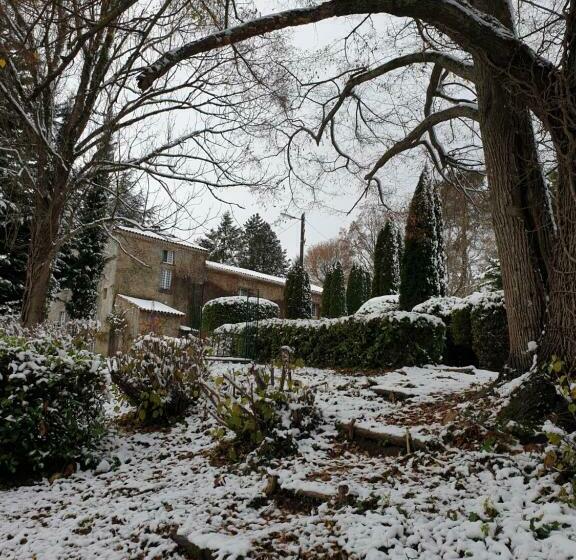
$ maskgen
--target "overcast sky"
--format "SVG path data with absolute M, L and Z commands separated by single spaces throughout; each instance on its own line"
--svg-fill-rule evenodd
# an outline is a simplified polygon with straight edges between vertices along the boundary
M 257 195 L 241 189 L 226 191 L 223 197 L 233 205 L 222 204 L 208 194 L 203 195 L 195 213 L 209 215 L 210 219 L 192 235 L 196 237 L 203 231 L 216 226 L 224 210 L 230 210 L 239 225 L 243 224 L 249 216 L 257 212 L 266 220 L 272 224 L 289 256 L 294 257 L 299 253 L 299 222 L 281 217 L 282 211 L 297 216 L 306 211 L 307 226 L 306 241 L 307 246 L 335 237 L 341 228 L 347 226 L 357 213 L 347 214 L 359 197 L 359 193 L 356 189 L 342 187 L 339 191 L 312 201 L 311 196 L 301 191 L 299 204 L 290 203 L 287 195 L 271 200 L 261 200 Z M 309 50 L 316 50 L 345 37 L 357 22 L 349 18 L 333 19 L 291 30 L 290 35 L 293 44 L 302 49 Z M 403 199 L 413 190 L 422 164 L 416 158 L 414 165 L 390 166 L 386 179 L 398 189 L 398 199 Z M 281 4 L 271 0 L 260 0 L 258 4 L 263 15 L 278 10 Z

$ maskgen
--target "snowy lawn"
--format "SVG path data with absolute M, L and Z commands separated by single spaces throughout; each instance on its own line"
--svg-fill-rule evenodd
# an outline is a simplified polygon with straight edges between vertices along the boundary
M 430 559 L 443 558 L 560 560 L 576 558 L 576 511 L 556 498 L 560 489 L 551 475 L 540 476 L 541 453 L 518 448 L 512 453 L 491 453 L 463 432 L 466 445 L 443 445 L 431 451 L 391 457 L 342 440 L 335 424 L 350 422 L 384 432 L 406 434 L 438 442 L 467 410 L 479 407 L 482 399 L 469 399 L 496 375 L 470 368 L 406 368 L 378 376 L 348 375 L 307 368 L 298 370 L 297 377 L 317 388 L 317 399 L 326 421 L 314 439 L 299 441 L 300 454 L 251 472 L 239 466 L 211 466 L 209 454 L 214 445 L 210 432 L 213 422 L 202 412 L 167 432 L 134 433 L 116 427 L 98 472 L 79 472 L 68 478 L 0 492 L 0 559 L 82 559 L 187 558 L 169 536 L 176 531 L 200 547 L 211 549 L 213 558 Z M 335 496 L 345 487 L 350 501 L 330 500 L 323 503 L 264 497 L 263 491 L 268 474 L 276 474 L 283 489 L 304 489 Z M 235 366 L 214 364 L 211 368 L 221 372 Z M 394 391 L 406 393 L 401 400 L 389 399 Z

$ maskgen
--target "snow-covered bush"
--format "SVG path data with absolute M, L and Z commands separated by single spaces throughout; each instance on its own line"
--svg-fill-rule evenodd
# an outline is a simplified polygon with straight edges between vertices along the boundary
M 434 297 L 416 306 L 413 311 L 420 313 L 429 313 L 442 319 L 445 323 L 447 328 L 446 347 L 444 354 L 444 362 L 450 365 L 465 365 L 474 364 L 484 368 L 498 370 L 503 367 L 507 359 L 509 346 L 508 339 L 506 312 L 502 290 L 493 292 L 476 292 L 465 298 L 449 297 Z
M 391 311 L 395 311 L 399 309 L 398 301 L 399 295 L 386 295 L 372 298 L 368 300 L 356 311 L 355 315 L 361 315 L 374 314 L 378 313 L 383 314 Z
M 413 311 L 431 314 L 442 319 L 446 325 L 446 345 L 443 355 L 443 362 L 448 365 L 464 365 L 477 364 L 477 359 L 472 347 L 470 314 L 471 310 L 471 305 L 467 303 L 465 299 L 451 296 L 434 297 L 416 306 Z
M 240 296 L 230 296 L 213 299 L 209 301 L 204 305 L 202 313 L 202 329 L 205 331 L 211 331 L 224 324 L 232 324 L 278 317 L 279 315 L 279 308 L 277 304 L 271 301 L 260 298 Z
M 221 450 L 225 450 L 228 459 L 235 461 L 254 451 L 260 457 L 268 458 L 286 456 L 296 452 L 296 439 L 309 435 L 317 425 L 320 419 L 320 413 L 315 404 L 315 397 L 312 390 L 295 382 L 283 375 L 274 376 L 274 368 L 268 372 L 253 365 L 247 375 L 230 373 L 215 379 L 213 384 L 203 384 L 204 390 L 212 405 L 211 412 L 222 428 L 215 430 L 215 436 L 222 441 Z M 228 429 L 235 435 L 231 441 L 225 439 Z
M 103 404 L 106 380 L 104 364 L 99 357 L 81 348 L 80 342 L 84 333 L 80 333 L 77 338 L 61 336 L 55 337 L 38 329 L 33 336 L 14 336 L 0 331 L 0 475 L 15 473 L 22 475 L 56 471 L 80 461 L 88 461 L 97 441 L 104 432 Z
M 149 334 L 138 338 L 128 352 L 119 354 L 110 360 L 110 372 L 113 382 L 117 385 L 126 401 L 137 408 L 137 419 L 144 424 L 164 424 L 185 414 L 200 395 L 200 382 L 206 375 L 206 370 L 203 345 L 196 339 L 180 339 Z
M 466 298 L 466 302 L 471 306 L 470 318 L 472 339 L 472 349 L 477 357 L 479 366 L 488 369 L 499 370 L 505 365 L 509 352 L 509 344 L 507 318 L 503 291 L 475 293 Z
M 244 340 L 253 340 L 256 347 L 256 360 L 267 363 L 279 354 L 280 348 L 285 345 L 294 348 L 296 357 L 303 360 L 306 365 L 317 367 L 331 367 L 338 368 L 361 367 L 373 369 L 427 364 L 440 361 L 444 347 L 445 327 L 441 320 L 430 315 L 397 311 L 385 314 L 357 315 L 333 319 L 311 320 L 287 320 L 273 319 L 260 322 L 253 336 L 237 336 L 241 334 L 248 334 L 245 329 L 256 329 L 254 324 L 224 325 L 217 330 L 217 334 L 230 333 L 240 346 Z

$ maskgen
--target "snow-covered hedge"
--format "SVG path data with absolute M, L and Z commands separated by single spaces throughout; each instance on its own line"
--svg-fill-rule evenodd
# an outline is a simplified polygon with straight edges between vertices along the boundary
M 262 321 L 257 324 L 224 325 L 215 332 L 220 335 L 227 333 L 235 335 L 236 352 L 242 352 L 241 344 L 250 339 L 256 346 L 256 359 L 263 362 L 277 358 L 281 347 L 287 345 L 294 348 L 296 357 L 302 359 L 306 365 L 317 367 L 354 368 L 378 368 L 414 365 L 437 362 L 441 359 L 445 335 L 445 326 L 442 320 L 430 315 L 397 311 L 383 314 L 356 315 L 333 319 L 309 320 L 286 320 L 274 319 Z M 237 336 L 245 334 L 245 329 L 253 330 L 253 336 Z
M 106 380 L 104 364 L 99 357 L 83 349 L 70 337 L 55 337 L 38 331 L 32 336 L 14 336 L 0 330 L 0 476 L 15 474 L 20 476 L 61 470 L 89 458 L 96 442 L 104 432 L 103 404 Z
M 194 338 L 188 339 L 166 337 L 150 334 L 139 337 L 128 352 L 119 354 L 110 361 L 110 372 L 113 382 L 117 385 L 126 401 L 135 407 L 138 420 L 144 424 L 164 424 L 185 414 L 200 395 L 200 382 L 207 375 L 204 357 L 204 349 L 200 341 Z
M 386 295 L 372 298 L 368 300 L 356 311 L 355 315 L 362 315 L 380 313 L 380 314 L 398 310 L 399 306 L 398 302 L 399 296 L 397 295 Z
M 443 319 L 447 327 L 446 348 L 444 354 L 444 362 L 451 365 L 464 365 L 475 364 L 488 369 L 500 370 L 506 362 L 509 348 L 506 312 L 502 290 L 493 292 L 476 292 L 465 298 L 449 297 L 438 297 L 432 298 L 415 307 L 413 311 L 421 313 L 428 313 Z
M 242 296 L 229 296 L 214 299 L 209 301 L 204 305 L 202 313 L 202 328 L 206 331 L 211 331 L 224 324 L 231 324 L 279 317 L 279 306 L 275 303 L 266 299 Z

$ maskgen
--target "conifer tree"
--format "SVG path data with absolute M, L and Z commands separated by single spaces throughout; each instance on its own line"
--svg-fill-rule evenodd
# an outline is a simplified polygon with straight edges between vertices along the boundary
M 350 314 L 354 314 L 369 297 L 369 287 L 367 284 L 368 277 L 365 269 L 356 263 L 354 263 L 349 273 L 346 292 L 346 298 L 347 312 Z
M 86 187 L 77 218 L 79 227 L 83 228 L 79 233 L 62 251 L 59 260 L 60 287 L 69 289 L 71 293 L 70 299 L 66 304 L 66 309 L 69 316 L 75 319 L 83 319 L 90 318 L 95 312 L 98 293 L 98 285 L 105 263 L 104 251 L 107 238 L 106 232 L 98 222 L 107 216 L 110 196 L 110 171 L 104 167 L 100 167 L 95 173 L 89 185 Z M 113 145 L 109 143 L 102 149 L 102 159 L 109 162 L 113 159 Z
M 221 221 L 216 229 L 212 229 L 207 233 L 205 237 L 199 240 L 199 244 L 210 251 L 209 256 L 209 260 L 220 263 L 238 266 L 242 247 L 242 229 L 234 225 L 233 217 L 228 210 L 222 216 Z
M 239 266 L 255 271 L 278 276 L 285 276 L 287 267 L 286 251 L 282 249 L 280 241 L 270 225 L 261 218 L 259 214 L 255 214 L 248 219 L 244 226 L 242 249 L 239 261 Z
M 289 319 L 308 319 L 312 317 L 312 302 L 309 275 L 296 260 L 287 272 L 284 296 L 285 308 L 285 317 Z
M 405 245 L 401 270 L 400 301 L 400 308 L 404 310 L 410 310 L 416 305 L 434 296 L 444 295 L 445 289 L 445 272 L 442 235 L 441 209 L 426 168 L 421 175 L 410 205 L 406 228 Z
M 346 293 L 343 269 L 339 260 L 334 265 L 332 272 L 330 291 L 329 312 L 329 317 L 335 318 L 340 317 L 346 314 Z
M 400 281 L 400 251 L 398 229 L 397 224 L 391 220 L 387 220 L 384 226 L 379 233 L 375 250 L 374 275 L 372 291 L 372 297 L 394 294 L 398 292 Z
M 324 281 L 323 286 L 323 290 L 321 300 L 321 317 L 330 317 L 330 307 L 332 288 L 333 267 L 331 265 L 326 272 Z

